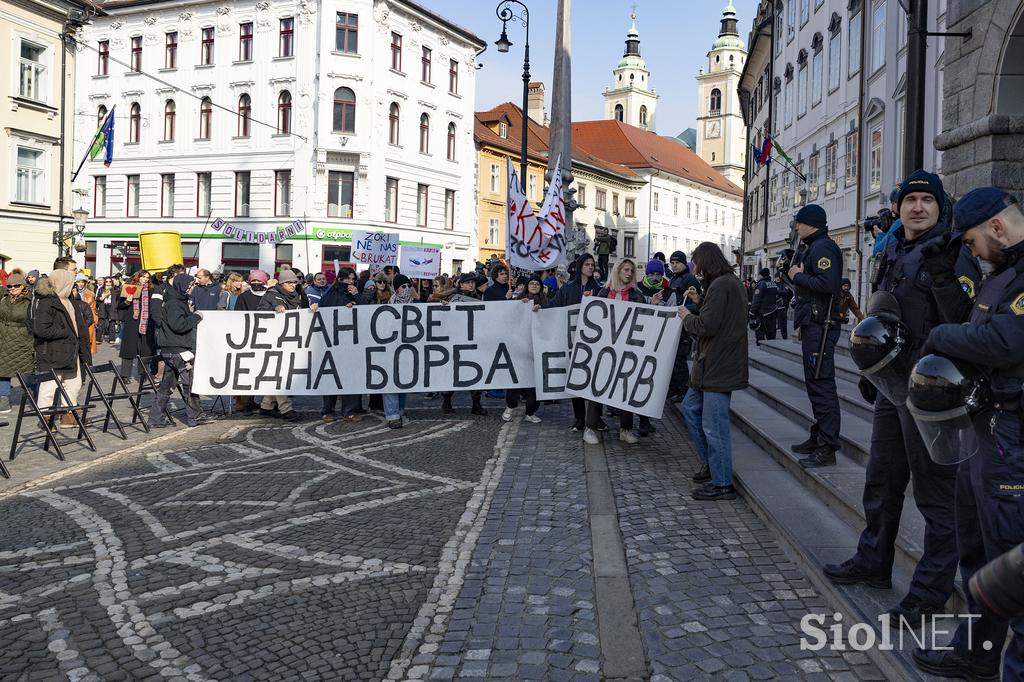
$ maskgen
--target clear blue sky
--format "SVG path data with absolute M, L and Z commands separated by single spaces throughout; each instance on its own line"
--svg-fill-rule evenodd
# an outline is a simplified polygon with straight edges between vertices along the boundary
M 657 114 L 657 129 L 660 134 L 674 136 L 695 124 L 697 102 L 695 77 L 701 67 L 707 65 L 707 52 L 720 31 L 721 14 L 727 0 L 637 0 L 637 25 L 641 41 L 641 52 L 651 72 L 652 84 L 660 96 Z M 612 81 L 611 72 L 623 54 L 633 0 L 573 0 L 573 120 L 603 119 L 603 91 Z M 475 33 L 490 45 L 480 59 L 484 66 L 477 74 L 476 110 L 485 110 L 504 101 L 520 102 L 522 90 L 523 27 L 511 24 L 508 31 L 513 47 L 508 54 L 498 53 L 493 44 L 500 34 L 501 24 L 495 14 L 496 0 L 418 0 L 425 6 Z M 552 79 L 556 0 L 525 0 L 531 11 L 531 79 L 548 85 L 548 111 L 550 115 L 550 91 Z M 741 37 L 746 43 L 757 0 L 733 0 L 738 14 Z

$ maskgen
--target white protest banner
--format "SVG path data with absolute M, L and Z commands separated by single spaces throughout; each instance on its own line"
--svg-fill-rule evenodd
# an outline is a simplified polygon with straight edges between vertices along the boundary
M 400 272 L 410 278 L 433 278 L 440 275 L 441 259 L 441 250 L 436 247 L 413 245 L 401 245 Z
M 572 397 L 566 390 L 566 384 L 569 364 L 580 308 L 575 306 L 541 310 L 534 314 L 532 331 L 534 359 L 534 382 L 538 400 L 555 400 Z
M 565 260 L 565 235 L 564 200 L 560 170 L 560 159 L 556 166 L 554 180 L 550 183 L 540 215 L 536 214 L 523 191 L 518 177 L 509 158 L 508 163 L 509 181 L 506 208 L 507 221 L 506 240 L 506 253 L 510 266 L 538 272 L 556 266 Z
M 676 308 L 635 303 L 588 296 L 581 304 L 566 386 L 569 394 L 653 418 L 661 417 L 671 378 L 671 372 L 682 327 Z
M 533 312 L 530 306 L 509 303 L 476 301 L 449 305 L 389 305 L 322 308 L 315 312 L 306 309 L 284 312 L 205 311 L 198 329 L 193 391 L 200 395 L 325 395 L 523 388 L 533 386 L 533 359 L 531 335 L 507 331 L 529 329 Z
M 376 231 L 352 230 L 352 258 L 355 262 L 380 268 L 398 265 L 399 233 Z

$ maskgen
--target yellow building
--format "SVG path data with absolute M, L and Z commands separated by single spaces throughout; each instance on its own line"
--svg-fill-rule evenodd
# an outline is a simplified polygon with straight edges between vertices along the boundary
M 72 228 L 72 198 L 70 177 L 73 170 L 74 82 L 76 52 L 71 41 L 64 41 L 95 11 L 94 6 L 60 0 L 0 0 L 0 50 L 6 50 L 6 58 L 0 61 L 8 68 L 0 68 L 0 90 L 5 100 L 0 109 L 0 148 L 4 155 L 4 168 L 0 173 L 0 267 L 49 270 L 58 252 L 53 237 L 63 221 L 67 230 Z
M 478 153 L 478 259 L 484 263 L 493 255 L 503 259 L 505 253 L 508 158 L 511 158 L 516 172 L 520 170 L 522 118 L 521 108 L 511 103 L 505 103 L 488 111 L 476 113 L 474 134 Z M 580 206 L 574 217 L 576 226 L 585 229 L 591 241 L 595 238 L 595 226 L 607 227 L 622 246 L 635 239 L 639 221 L 632 207 L 646 182 L 626 166 L 604 161 L 574 146 L 573 153 L 574 187 L 577 191 L 576 199 Z M 532 84 L 539 93 L 539 104 L 532 102 L 528 118 L 528 162 L 526 196 L 537 208 L 544 199 L 544 176 L 548 161 L 549 129 L 543 125 L 543 84 Z M 595 199 L 593 211 L 587 200 L 588 195 Z M 612 201 L 607 206 L 602 198 L 612 197 Z M 617 254 L 624 253 L 621 246 Z

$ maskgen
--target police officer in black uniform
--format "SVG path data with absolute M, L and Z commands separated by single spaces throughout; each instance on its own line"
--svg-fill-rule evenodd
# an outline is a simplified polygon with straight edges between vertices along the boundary
M 775 281 L 779 296 L 779 303 L 776 312 L 776 322 L 779 333 L 782 339 L 788 339 L 788 311 L 793 297 L 793 293 L 790 287 L 786 286 L 781 275 L 777 275 Z
M 750 326 L 755 330 L 755 338 L 758 343 L 764 339 L 775 340 L 776 312 L 779 300 L 779 292 L 776 283 L 772 280 L 770 269 L 762 268 L 759 273 L 759 278 L 755 288 L 749 311 Z
M 834 352 L 840 333 L 840 322 L 837 317 L 843 265 L 841 249 L 828 235 L 827 214 L 821 206 L 811 204 L 801 208 L 795 218 L 795 227 L 803 241 L 788 275 L 794 286 L 796 299 L 793 324 L 800 332 L 805 383 L 815 420 L 807 440 L 792 447 L 794 453 L 809 455 L 798 462 L 805 468 L 835 465 L 835 453 L 838 449 L 841 417 L 835 378 Z
M 953 516 L 956 467 L 933 462 L 902 396 L 900 405 L 875 391 L 869 380 L 862 377 L 860 387 L 863 396 L 874 404 L 870 457 L 866 472 L 863 502 L 866 523 L 855 556 L 843 563 L 825 565 L 824 574 L 837 584 L 864 583 L 872 587 L 889 587 L 907 484 L 913 479 L 914 500 L 925 521 L 923 551 L 905 598 L 888 612 L 893 626 L 921 624 L 922 616 L 944 612 L 945 603 L 953 591 L 957 561 Z M 924 266 L 924 249 L 930 244 L 948 238 L 952 215 L 940 177 L 921 170 L 910 175 L 901 185 L 897 200 L 902 225 L 889 236 L 874 284 L 877 290 L 891 293 L 898 304 L 898 313 L 908 335 L 909 368 L 916 362 L 930 330 L 942 321 L 936 299 L 932 292 L 933 279 Z M 960 249 L 952 271 L 971 292 L 980 277 L 977 262 L 966 248 Z M 902 380 L 905 387 L 910 373 Z
M 991 560 L 1024 541 L 1024 411 L 1022 389 L 1024 382 L 1024 213 L 1010 194 L 989 186 L 967 193 L 954 207 L 956 229 L 945 248 L 932 247 L 926 266 L 935 273 L 935 295 L 948 322 L 932 329 L 924 350 L 967 362 L 985 372 L 991 385 L 990 406 L 972 418 L 979 452 L 960 465 L 956 483 L 956 532 L 961 570 L 965 588 L 972 575 Z M 930 674 L 979 680 L 999 679 L 1000 655 L 1007 632 L 1007 623 L 987 612 L 966 589 L 970 614 L 981 614 L 980 620 L 962 621 L 948 649 L 914 649 L 912 656 L 918 667 Z M 958 281 L 954 270 L 961 239 L 974 255 L 994 268 L 982 283 L 973 305 Z M 1018 618 L 1008 623 L 1013 633 L 1002 659 L 1003 680 L 1024 680 L 1024 619 Z

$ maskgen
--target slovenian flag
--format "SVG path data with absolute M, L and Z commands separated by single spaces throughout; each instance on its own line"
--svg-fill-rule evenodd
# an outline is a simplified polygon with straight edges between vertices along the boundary
M 111 165 L 113 158 L 113 145 L 115 112 L 116 106 L 109 113 L 107 117 L 95 134 L 92 147 L 90 148 L 89 155 L 90 160 L 94 160 L 100 151 L 104 151 L 104 165 L 108 167 Z

